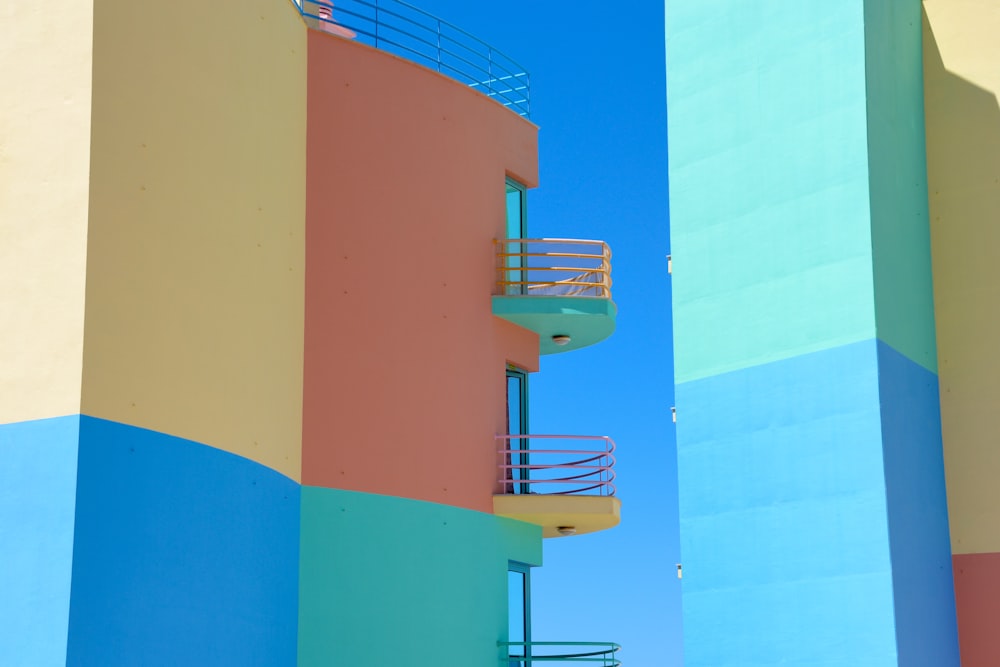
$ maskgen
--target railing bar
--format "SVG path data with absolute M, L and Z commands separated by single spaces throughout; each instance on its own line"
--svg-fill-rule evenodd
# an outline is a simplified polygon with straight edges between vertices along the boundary
M 586 487 L 569 489 L 561 491 L 533 491 L 518 493 L 507 492 L 503 495 L 533 495 L 537 496 L 556 495 L 583 495 L 585 492 L 597 489 L 602 496 L 609 497 L 615 495 L 615 489 L 613 484 L 596 484 Z M 510 485 L 512 480 L 505 480 L 506 484 Z M 522 484 L 514 480 L 513 484 Z M 528 483 L 527 486 L 532 486 Z
M 502 469 L 509 470 L 565 470 L 569 469 L 601 471 L 607 470 L 613 467 L 613 464 L 607 464 L 593 465 L 569 463 L 567 464 L 552 464 L 520 463 L 516 464 L 502 464 Z
M 583 495 L 587 491 L 595 489 L 603 489 L 603 487 L 599 485 L 596 485 L 580 489 L 576 489 L 547 493 L 539 493 L 535 495 Z M 614 492 L 606 494 L 608 496 L 613 496 Z
M 614 483 L 604 482 L 594 478 L 588 479 L 574 479 L 562 479 L 546 480 L 542 479 L 534 480 L 524 480 L 522 484 L 532 487 L 540 485 L 551 485 L 555 484 L 570 487 L 564 493 L 578 493 L 584 490 L 612 487 Z M 587 473 L 591 477 L 597 473 Z M 522 483 L 521 481 L 515 480 L 516 483 Z
M 548 243 L 571 244 L 581 244 L 602 245 L 606 247 L 607 243 L 601 240 L 589 239 L 546 238 L 518 238 L 520 239 L 508 238 L 510 239 L 496 240 L 497 243 L 513 242 L 520 243 Z
M 524 261 L 532 263 L 519 267 L 504 265 L 505 269 L 526 268 L 535 268 L 540 269 L 551 268 L 551 262 L 544 262 L 539 260 L 560 260 L 571 259 L 570 266 L 559 266 L 553 267 L 583 273 L 610 273 L 611 265 L 607 260 L 599 256 L 576 253 L 525 253 L 505 253 L 497 255 L 498 259 L 506 259 L 519 258 Z
M 603 440 L 610 443 L 614 442 L 610 436 L 598 435 L 580 435 L 558 434 L 495 434 L 495 439 L 551 439 L 574 440 Z
M 527 463 L 523 464 L 505 464 L 503 469 L 516 470 L 560 470 L 569 469 L 590 470 L 599 471 L 607 469 L 609 465 L 592 465 L 572 463 L 542 464 L 532 463 Z
M 492 76 L 489 69 L 486 69 L 463 56 L 462 54 L 444 49 L 444 52 L 458 61 L 463 63 L 487 76 L 486 81 L 477 81 L 471 85 L 477 85 L 484 86 L 494 82 L 501 80 L 501 78 Z M 500 65 L 500 69 L 507 74 L 504 78 L 519 78 L 527 74 L 527 72 L 518 72 Z M 470 74 L 466 74 L 466 76 L 475 80 Z M 475 53 L 473 50 L 469 53 Z
M 538 455 L 565 455 L 572 454 L 577 455 L 581 454 L 586 455 L 592 455 L 585 459 L 581 459 L 581 461 L 589 461 L 607 457 L 614 461 L 614 453 L 610 450 L 599 451 L 587 450 L 540 450 L 524 448 L 519 450 L 503 449 L 499 450 L 498 453 L 508 455 L 522 454 L 529 451 L 533 454 Z
M 380 34 L 379 39 L 382 44 L 387 44 L 398 49 L 403 50 L 420 57 L 428 62 L 433 62 L 432 57 L 404 44 L 397 42 L 391 40 Z M 389 51 L 392 54 L 391 50 L 380 47 L 383 50 Z M 358 30 L 359 33 L 364 34 L 362 31 Z
M 530 451 L 531 453 L 536 455 L 545 454 L 567 454 L 574 453 L 595 454 L 593 456 L 575 461 L 562 463 L 544 464 L 550 467 L 556 466 L 580 465 L 607 457 L 609 454 L 605 452 L 596 453 L 592 452 L 576 452 L 569 450 L 559 450 L 558 452 L 548 451 L 549 452 L 530 449 L 521 450 L 521 453 Z
M 598 486 L 605 485 L 605 482 L 601 481 L 598 476 L 601 471 L 592 470 L 577 476 L 551 479 L 543 479 L 541 478 L 525 480 L 525 483 L 552 484 L 572 484 L 579 485 L 594 484 Z
M 390 45 L 407 50 L 420 56 L 430 62 L 436 62 L 434 57 L 412 47 L 389 38 L 383 33 L 380 37 L 381 41 Z M 427 46 L 432 52 L 435 48 L 435 44 L 420 37 L 408 34 L 394 29 L 390 27 L 390 31 L 394 31 L 408 37 L 412 37 L 412 42 Z
M 466 58 L 460 54 L 445 50 L 444 52 L 458 61 L 464 63 L 473 69 L 478 70 L 481 74 L 485 74 L 488 78 L 487 80 L 492 80 L 489 69 L 485 69 L 479 65 Z M 510 75 L 515 75 L 518 73 L 505 67 L 501 68 Z M 465 74 L 471 79 L 476 80 L 471 74 Z M 476 52 L 470 51 L 472 53 Z
M 525 258 L 529 257 L 544 258 L 558 257 L 559 258 L 574 258 L 585 259 L 600 263 L 601 266 L 607 264 L 607 259 L 599 255 L 578 253 L 566 253 L 552 252 L 544 253 L 522 252 L 505 252 L 497 254 L 500 257 L 520 257 Z M 585 267 L 574 267 L 577 268 L 587 268 Z
M 531 449 L 530 451 L 536 454 L 591 454 L 603 456 L 611 456 L 611 450 L 605 450 L 602 452 L 596 452 L 591 449 Z M 525 452 L 530 450 L 524 449 L 500 449 L 499 454 L 517 454 Z
M 540 469 L 579 468 L 584 468 L 603 469 L 610 466 L 607 464 L 588 465 L 593 462 L 607 458 L 609 454 L 601 453 L 597 455 L 583 459 L 571 461 L 564 461 L 549 463 L 535 463 L 515 464 L 526 466 L 531 465 L 536 466 Z M 532 450 L 522 450 L 533 454 L 536 459 L 540 457 L 539 453 Z
M 527 290 L 558 289 L 569 289 L 568 294 L 581 294 L 588 291 L 600 289 L 605 286 L 603 282 L 595 281 L 584 281 L 572 279 L 563 279 L 559 280 L 532 280 L 525 283 L 520 283 L 513 281 L 508 281 L 504 283 L 508 285 L 523 284 L 529 285 Z

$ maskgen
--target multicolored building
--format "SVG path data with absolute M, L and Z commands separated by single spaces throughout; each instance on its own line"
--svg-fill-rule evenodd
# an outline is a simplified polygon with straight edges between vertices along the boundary
M 995 412 L 1000 398 L 999 283 L 994 270 L 1000 251 L 1000 7 L 991 0 L 792 0 L 773 2 L 665 0 L 676 399 L 686 667 L 822 666 L 995 667 L 1000 661 L 1000 451 Z
M 576 656 L 618 665 L 615 644 L 552 645 L 530 635 L 530 569 L 542 563 L 542 540 L 611 528 L 619 521 L 610 437 L 530 434 L 527 384 L 542 355 L 600 342 L 614 330 L 609 250 L 601 241 L 528 239 L 526 191 L 538 184 L 537 127 L 528 120 L 528 74 L 474 37 L 402 3 L 247 1 L 238 6 L 193 0 L 163 3 L 95 0 L 53 7 L 13 0 L 0 15 L 0 273 L 0 662 L 10 666 L 299 665 L 514 667 L 541 656 Z

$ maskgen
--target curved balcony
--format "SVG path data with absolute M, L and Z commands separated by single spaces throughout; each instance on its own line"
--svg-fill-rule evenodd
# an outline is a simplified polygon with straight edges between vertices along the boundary
M 543 537 L 558 537 L 599 531 L 613 527 L 620 522 L 620 500 L 615 496 L 614 441 L 605 436 L 533 435 L 498 435 L 500 462 L 498 483 L 502 491 L 494 496 L 494 514 L 540 525 L 543 530 Z
M 364 43 L 437 71 L 477 90 L 524 117 L 530 117 L 530 95 L 529 74 L 516 62 L 488 44 L 465 31 L 431 14 L 400 0 L 301 0 L 294 0 L 296 6 L 311 28 Z
M 610 642 L 498 642 L 501 652 L 501 659 L 504 667 L 529 667 L 536 663 L 558 663 L 566 665 L 588 665 L 592 667 L 619 667 L 622 663 L 616 658 L 621 645 Z
M 540 334 L 540 354 L 549 354 L 577 349 L 599 342 L 614 332 L 617 309 L 611 297 L 611 251 L 604 241 L 566 239 L 509 239 L 497 242 L 498 292 L 493 298 L 493 314 Z

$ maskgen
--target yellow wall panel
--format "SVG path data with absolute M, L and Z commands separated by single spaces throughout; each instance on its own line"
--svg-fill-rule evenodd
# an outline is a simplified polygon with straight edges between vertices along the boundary
M 1000 280 L 997 273 L 1000 262 L 1000 105 L 997 97 L 1000 86 L 1000 9 L 996 0 L 924 0 L 925 17 L 924 32 L 925 100 L 930 211 L 941 404 L 950 524 L 953 553 L 1000 552 L 1000 408 Z
M 66 3 L 57 8 L 30 0 L 4 0 L 0 5 L 0 424 L 79 412 L 82 364 L 91 98 L 92 11 L 89 2 Z
M 249 0 L 235 4 L 197 0 L 151 3 L 128 0 L 95 0 L 93 143 L 88 282 L 82 401 L 84 413 L 181 436 L 251 458 L 298 480 L 301 466 L 301 420 L 304 288 L 306 28 L 292 3 L 279 0 Z

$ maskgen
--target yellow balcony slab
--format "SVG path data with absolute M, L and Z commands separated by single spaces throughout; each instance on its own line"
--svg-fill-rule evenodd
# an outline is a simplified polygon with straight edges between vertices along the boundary
M 542 526 L 544 538 L 557 537 L 595 532 L 612 528 L 620 523 L 620 510 L 621 502 L 616 496 L 562 495 L 522 494 L 494 495 L 493 502 L 494 514 Z

